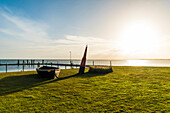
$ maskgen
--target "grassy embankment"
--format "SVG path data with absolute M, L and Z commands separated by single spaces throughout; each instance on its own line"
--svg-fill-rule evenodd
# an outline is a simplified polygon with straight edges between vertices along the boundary
M 114 72 L 107 74 L 93 74 L 87 73 L 82 75 L 78 75 L 74 76 L 78 71 L 78 69 L 74 69 L 62 70 L 60 74 L 60 79 L 49 80 L 45 79 L 40 79 L 36 77 L 36 72 L 29 72 L 3 73 L 0 74 L 0 111 L 3 112 L 47 112 L 51 111 L 56 112 L 105 112 L 103 111 L 112 112 L 152 112 L 156 111 L 165 112 L 170 112 L 170 68 L 161 68 L 139 67 L 113 67 Z

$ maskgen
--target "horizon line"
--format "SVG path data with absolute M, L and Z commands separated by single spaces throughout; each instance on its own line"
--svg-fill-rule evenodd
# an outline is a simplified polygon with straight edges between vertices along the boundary
M 71 59 L 69 58 L 0 58 L 0 60 L 69 60 Z M 87 60 L 170 60 L 170 58 L 165 59 L 167 58 L 152 59 L 146 59 L 148 58 L 144 59 L 120 59 L 122 58 L 118 59 L 117 58 L 115 59 L 102 59 L 98 58 L 94 59 L 90 58 L 88 59 L 87 57 Z M 71 60 L 81 60 L 81 58 L 72 58 Z

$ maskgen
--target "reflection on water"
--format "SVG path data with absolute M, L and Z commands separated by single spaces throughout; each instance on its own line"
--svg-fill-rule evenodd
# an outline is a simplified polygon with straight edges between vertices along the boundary
M 146 60 L 127 60 L 127 65 L 130 66 L 147 66 L 148 65 L 148 61 Z
M 170 67 L 170 60 L 126 60 L 125 66 L 147 66 L 160 67 Z

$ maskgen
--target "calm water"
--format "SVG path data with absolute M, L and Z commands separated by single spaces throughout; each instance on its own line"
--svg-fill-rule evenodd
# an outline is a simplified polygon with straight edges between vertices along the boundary
M 116 66 L 149 66 L 166 67 L 170 67 L 170 60 L 112 60 L 111 62 L 108 60 L 87 60 L 87 65 L 104 65 L 111 66 L 109 65 Z M 57 63 L 70 64 L 70 60 L 44 60 L 44 63 Z M 22 66 L 17 66 L 18 65 L 14 66 L 8 66 L 8 72 L 23 71 Z M 1 59 L 0 62 L 0 64 L 10 64 L 14 63 L 14 64 L 18 63 L 18 60 L 7 60 Z M 36 70 L 37 65 L 32 66 L 28 65 L 25 65 L 24 69 L 25 71 L 29 71 Z M 0 66 L 0 72 L 5 72 L 6 70 L 5 66 Z M 75 64 L 80 64 L 80 60 L 72 60 L 72 63 Z M 35 63 L 42 62 L 42 60 L 35 60 Z M 65 66 L 60 66 L 61 69 L 65 69 Z M 23 63 L 23 60 L 20 60 L 20 63 Z M 28 60 L 24 60 L 25 64 L 27 61 Z M 71 67 L 67 67 L 68 70 Z M 31 62 L 31 60 L 28 61 Z

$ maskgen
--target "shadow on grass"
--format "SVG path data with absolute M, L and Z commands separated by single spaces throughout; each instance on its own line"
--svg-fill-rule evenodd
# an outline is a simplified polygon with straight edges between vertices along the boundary
M 21 91 L 25 89 L 26 89 L 37 86 L 41 85 L 43 82 L 48 80 L 50 79 L 42 78 L 44 79 L 39 79 L 36 74 L 30 74 L 28 75 L 24 75 L 14 76 L 10 76 L 0 79 L 0 96 L 1 96 L 5 95 L 10 94 Z
M 96 73 L 86 72 L 83 74 L 76 74 L 64 77 L 62 77 L 58 79 L 54 80 L 56 81 L 66 79 L 73 77 L 80 77 L 85 78 L 99 76 L 104 76 L 109 73 Z
M 84 78 L 91 77 L 102 76 L 104 76 L 109 73 L 95 73 L 87 72 L 83 74 L 77 74 L 76 77 L 80 77 Z
M 54 82 L 61 80 L 67 79 L 73 77 L 77 75 L 77 74 L 61 78 L 57 79 L 41 78 L 38 77 L 37 74 L 30 74 L 28 75 L 24 75 L 14 76 L 10 76 L 0 79 L 0 96 L 6 95 L 21 91 L 27 89 L 38 86 L 45 84 L 51 83 Z
M 71 78 L 72 77 L 84 77 L 82 78 L 98 76 L 103 76 L 106 74 L 98 74 L 92 73 L 86 72 L 88 73 L 80 74 L 76 74 L 64 77 L 63 77 L 56 79 L 40 78 L 37 77 L 37 74 L 22 75 L 16 76 L 11 76 L 0 79 L 0 96 L 6 95 L 21 91 L 27 89 L 38 86 L 45 84 L 51 83 L 62 80 Z

